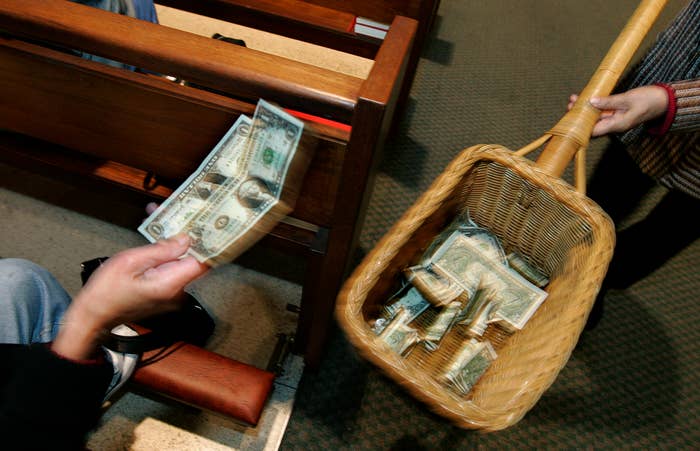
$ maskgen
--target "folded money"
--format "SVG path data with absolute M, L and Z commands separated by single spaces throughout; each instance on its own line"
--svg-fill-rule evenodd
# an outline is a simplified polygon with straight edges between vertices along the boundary
M 420 293 L 416 288 L 412 287 L 411 286 L 405 294 L 396 301 L 389 304 L 384 307 L 384 312 L 386 317 L 390 318 L 394 317 L 399 309 L 405 309 L 407 312 L 407 323 L 409 323 L 416 319 L 422 313 L 429 308 L 430 304 Z
M 430 303 L 423 298 L 417 289 L 409 285 L 405 285 L 395 294 L 381 310 L 379 317 L 369 322 L 369 325 L 378 336 L 392 320 L 396 316 L 399 311 L 406 311 L 405 323 L 407 324 L 413 321 L 430 307 Z
M 466 302 L 467 294 L 463 288 L 449 278 L 440 277 L 439 275 L 420 265 L 416 265 L 404 269 L 403 273 L 407 281 L 417 288 L 421 295 L 431 303 L 437 306 L 446 306 L 451 302 L 456 300 L 462 302 Z
M 388 345 L 393 351 L 402 356 L 408 353 L 414 344 L 419 343 L 419 335 L 418 330 L 408 325 L 412 313 L 403 307 L 400 308 L 379 335 L 378 338 Z
M 540 288 L 544 288 L 549 283 L 549 279 L 545 272 L 536 267 L 535 265 L 530 263 L 525 257 L 516 252 L 511 252 L 506 257 L 510 267 L 531 282 Z
M 466 290 L 470 299 L 474 299 L 478 288 L 486 288 L 490 290 L 489 300 L 495 304 L 489 313 L 489 322 L 497 321 L 511 331 L 521 330 L 547 296 L 547 292 L 539 288 L 498 259 L 483 253 L 479 244 L 455 231 L 435 252 L 431 259 L 430 269 L 442 277 L 450 278 Z
M 476 290 L 474 295 L 465 306 L 455 319 L 455 324 L 466 325 L 469 334 L 474 337 L 483 335 L 488 324 L 493 318 L 493 311 L 497 308 L 497 304 L 494 300 L 495 294 L 494 289 L 486 285 L 480 285 Z
M 430 351 L 434 351 L 438 349 L 441 339 L 447 334 L 454 324 L 454 320 L 462 307 L 460 301 L 453 301 L 438 314 L 433 321 L 423 332 L 421 339 L 426 349 Z
M 476 224 L 470 217 L 467 211 L 457 216 L 433 241 L 423 255 L 420 263 L 427 268 L 433 260 L 435 254 L 446 245 L 445 243 L 454 239 L 457 234 L 468 240 L 490 259 L 506 263 L 506 256 L 504 250 L 498 237 L 489 230 Z
M 470 240 L 458 231 L 451 234 L 435 252 L 429 261 L 429 269 L 444 278 L 451 280 L 467 292 L 469 299 L 473 299 L 477 287 L 481 284 L 482 274 L 488 270 L 487 259 L 483 253 L 479 252 Z
M 192 243 L 188 253 L 201 262 L 214 266 L 232 261 L 266 234 L 293 209 L 316 144 L 316 134 L 301 121 L 274 105 L 261 99 L 251 120 L 242 114 L 230 129 L 190 177 L 137 229 L 151 242 L 185 232 L 191 237 Z
M 492 363 L 498 357 L 490 342 L 471 339 L 463 344 L 447 367 L 443 376 L 444 380 L 454 388 L 459 394 L 463 395 L 467 394 L 478 381 Z

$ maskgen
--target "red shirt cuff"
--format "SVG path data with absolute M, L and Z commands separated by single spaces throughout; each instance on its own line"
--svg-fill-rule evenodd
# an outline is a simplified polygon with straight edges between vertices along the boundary
M 668 106 L 665 115 L 661 118 L 652 122 L 647 130 L 648 133 L 653 136 L 662 136 L 669 130 L 675 118 L 677 108 L 676 101 L 675 90 L 669 85 L 662 83 L 656 83 L 653 85 L 661 87 L 666 90 L 668 97 Z

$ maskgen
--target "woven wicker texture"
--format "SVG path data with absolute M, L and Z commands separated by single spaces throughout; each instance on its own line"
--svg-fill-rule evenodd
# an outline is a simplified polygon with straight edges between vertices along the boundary
M 614 228 L 612 222 L 600 208 L 582 194 L 585 177 L 583 152 L 599 112 L 587 104 L 588 98 L 610 92 L 664 5 L 665 1 L 645 0 L 638 7 L 580 96 L 579 102 L 548 134 L 515 154 L 504 147 L 495 145 L 474 146 L 464 150 L 445 170 L 371 251 L 346 283 L 338 299 L 337 312 L 339 323 L 359 352 L 432 409 L 462 427 L 493 431 L 508 427 L 520 420 L 553 382 L 573 351 L 606 272 L 614 246 Z M 464 211 L 478 224 L 498 235 L 507 253 L 516 250 L 549 274 L 548 297 L 523 330 L 510 335 L 489 325 L 486 335 L 495 346 L 498 357 L 467 395 L 462 397 L 449 389 L 439 378 L 450 358 L 467 338 L 458 331 L 450 332 L 436 353 L 414 352 L 405 359 L 391 351 L 374 333 L 368 324 L 395 289 L 401 270 L 415 263 L 436 236 L 451 220 Z M 577 152 L 577 190 L 559 178 Z M 521 156 L 546 143 L 536 165 Z
M 575 346 L 612 254 L 614 235 L 609 219 L 602 210 L 563 181 L 544 172 L 531 162 L 500 146 L 476 146 L 463 151 L 374 248 L 348 281 L 338 300 L 338 318 L 349 339 L 365 357 L 380 367 L 433 409 L 463 427 L 493 430 L 507 427 L 520 419 L 534 404 L 554 380 Z M 466 337 L 452 332 L 434 355 L 418 350 L 405 359 L 389 352 L 366 323 L 386 300 L 401 269 L 411 264 L 455 215 L 468 208 L 476 223 L 489 229 L 500 238 L 507 252 L 517 250 L 551 274 L 548 298 L 523 330 L 511 335 L 490 325 L 486 333 L 496 347 L 498 358 L 466 398 L 447 390 L 437 377 L 449 358 Z

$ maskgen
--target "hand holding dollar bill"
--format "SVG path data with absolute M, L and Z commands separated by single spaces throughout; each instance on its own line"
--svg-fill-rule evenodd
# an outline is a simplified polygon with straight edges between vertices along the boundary
M 313 153 L 315 140 L 303 122 L 268 102 L 260 99 L 252 119 L 242 115 L 189 178 L 163 203 L 147 219 L 138 229 L 151 243 L 184 231 L 192 238 L 192 244 L 188 252 L 199 261 L 212 266 L 232 261 L 266 234 L 286 215 L 293 209 L 301 183 Z

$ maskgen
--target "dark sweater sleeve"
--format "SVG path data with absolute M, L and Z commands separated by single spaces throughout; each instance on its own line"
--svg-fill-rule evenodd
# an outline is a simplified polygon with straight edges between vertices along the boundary
M 79 363 L 61 358 L 44 345 L 27 346 L 1 344 L 0 349 L 1 371 L 0 380 L 0 429 L 3 433 L 3 442 L 19 444 L 20 449 L 83 449 L 87 433 L 95 427 L 99 418 L 101 403 L 112 375 L 111 365 L 103 359 L 93 363 Z
M 675 114 L 669 130 L 676 132 L 687 132 L 700 130 L 700 79 L 694 79 L 692 80 L 686 80 L 669 83 L 675 94 Z

